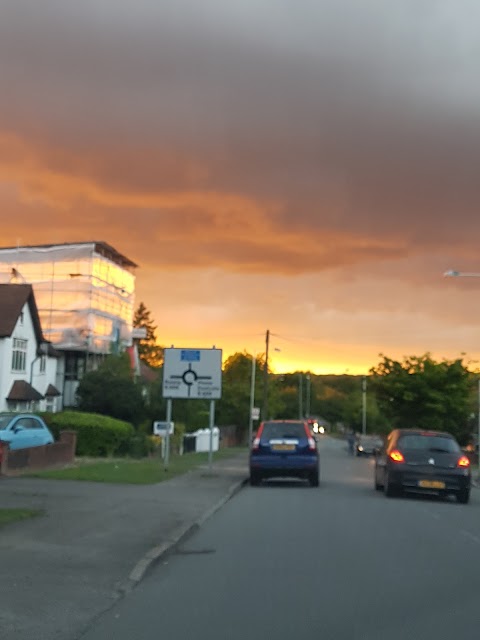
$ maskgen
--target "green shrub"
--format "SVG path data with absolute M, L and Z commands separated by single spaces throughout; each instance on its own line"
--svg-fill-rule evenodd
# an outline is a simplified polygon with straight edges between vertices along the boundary
M 144 458 L 155 452 L 155 447 L 153 442 L 150 437 L 143 433 L 137 433 L 131 437 L 124 447 L 121 448 L 120 455 L 126 455 L 135 458 Z
M 103 415 L 71 411 L 65 411 L 58 413 L 44 413 L 43 417 L 56 439 L 58 439 L 60 431 L 65 430 L 75 431 L 77 435 L 77 443 L 76 456 L 90 456 L 94 457 L 101 456 L 127 455 L 135 434 L 133 426 L 126 422 Z
M 185 432 L 185 424 L 177 422 L 174 426 L 174 432 L 170 439 L 170 445 L 172 453 L 179 453 L 181 448 L 183 445 L 183 439 Z

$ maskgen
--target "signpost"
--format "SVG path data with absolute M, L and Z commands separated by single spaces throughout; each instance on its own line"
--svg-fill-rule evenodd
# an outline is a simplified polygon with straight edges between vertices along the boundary
M 153 424 L 153 430 L 154 434 L 163 438 L 163 445 L 162 458 L 163 456 L 165 470 L 169 469 L 168 468 L 169 460 L 169 451 L 170 437 L 174 432 L 174 423 L 170 421 L 155 421 Z
M 222 350 L 214 347 L 210 349 L 185 349 L 172 347 L 164 349 L 164 362 L 163 385 L 162 389 L 163 397 L 167 399 L 167 422 L 171 422 L 172 410 L 172 402 L 173 398 L 186 399 L 210 399 L 209 425 L 210 431 L 209 465 L 211 469 L 213 450 L 213 432 L 215 417 L 215 400 L 221 399 Z M 166 439 L 166 448 L 168 441 L 168 433 Z

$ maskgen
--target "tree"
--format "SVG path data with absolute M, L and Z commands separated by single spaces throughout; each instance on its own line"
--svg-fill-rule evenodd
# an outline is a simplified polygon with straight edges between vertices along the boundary
M 146 331 L 146 338 L 138 340 L 138 351 L 140 359 L 149 366 L 154 368 L 159 367 L 163 364 L 164 352 L 164 348 L 158 345 L 156 333 L 157 327 L 151 317 L 151 313 L 141 301 L 134 315 L 133 324 L 134 328 L 144 328 Z
M 472 382 L 470 373 L 461 360 L 435 362 L 428 353 L 420 357 L 414 356 L 404 358 L 402 363 L 380 355 L 383 359 L 376 367 L 371 369 L 371 385 L 376 395 L 380 410 L 388 420 L 391 427 L 408 427 L 451 432 L 463 445 L 469 438 L 469 418 L 471 410 L 470 399 Z
M 77 390 L 78 408 L 83 411 L 102 414 L 124 420 L 138 426 L 143 419 L 145 408 L 141 388 L 134 380 L 128 356 L 124 354 L 119 355 L 109 355 L 97 370 L 85 374 L 81 381 Z
M 217 404 L 217 423 L 224 425 L 236 425 L 242 432 L 247 430 L 249 422 L 249 415 L 251 384 L 252 366 L 252 356 L 246 353 L 237 352 L 226 360 L 223 368 L 222 381 L 222 397 Z M 261 376 L 256 375 L 255 393 L 255 397 L 259 398 L 258 394 L 262 387 L 262 383 Z

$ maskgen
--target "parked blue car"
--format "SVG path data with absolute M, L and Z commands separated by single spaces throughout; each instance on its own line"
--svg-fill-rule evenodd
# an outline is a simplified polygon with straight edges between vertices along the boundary
M 5 413 L 0 413 L 0 442 L 8 444 L 10 450 L 14 450 L 51 444 L 54 442 L 53 436 L 42 418 L 33 414 Z

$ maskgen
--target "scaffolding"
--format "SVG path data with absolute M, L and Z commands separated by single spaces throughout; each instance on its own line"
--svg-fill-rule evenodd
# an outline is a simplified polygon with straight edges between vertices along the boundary
M 0 281 L 32 284 L 45 338 L 53 343 L 58 349 L 90 353 L 105 354 L 126 348 L 132 344 L 132 328 L 134 309 L 135 283 L 135 264 L 104 242 L 0 248 Z

